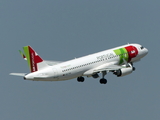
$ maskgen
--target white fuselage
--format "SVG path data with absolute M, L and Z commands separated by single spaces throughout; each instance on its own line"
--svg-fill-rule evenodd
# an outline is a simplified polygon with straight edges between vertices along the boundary
M 76 78 L 82 76 L 91 76 L 93 72 L 94 69 L 99 68 L 100 68 L 106 64 L 122 65 L 125 62 L 119 63 L 120 59 L 120 55 L 116 55 L 114 51 L 114 50 L 128 46 L 128 45 L 123 45 L 125 46 L 122 46 L 107 50 L 93 54 L 71 60 L 65 62 L 52 66 L 50 66 L 36 72 L 31 73 L 25 76 L 25 79 L 39 81 L 59 81 L 71 79 Z M 132 63 L 139 60 L 143 57 L 148 53 L 148 50 L 146 48 L 142 49 L 140 47 L 142 46 L 138 44 L 128 44 L 131 45 L 132 45 L 136 47 L 138 51 L 138 55 L 136 57 L 132 58 L 130 62 L 132 62 Z M 124 55 L 128 53 L 123 53 L 123 56 L 126 56 Z

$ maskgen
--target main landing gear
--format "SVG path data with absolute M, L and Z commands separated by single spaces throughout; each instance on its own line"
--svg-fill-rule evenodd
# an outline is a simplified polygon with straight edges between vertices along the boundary
M 107 82 L 107 80 L 105 78 L 101 78 L 103 79 L 100 79 L 100 83 L 102 84 L 106 84 Z
M 78 77 L 77 80 L 79 82 L 84 82 L 84 77 Z
M 107 83 L 107 79 L 104 78 L 104 76 L 108 73 L 106 71 L 102 71 L 102 80 L 101 78 L 99 82 L 102 84 L 106 84 Z M 78 77 L 77 80 L 79 82 L 84 82 L 85 78 L 84 80 L 84 77 Z
M 106 84 L 107 83 L 107 79 L 104 78 L 104 76 L 108 73 L 106 71 L 102 71 L 102 79 L 100 79 L 100 83 L 102 84 Z

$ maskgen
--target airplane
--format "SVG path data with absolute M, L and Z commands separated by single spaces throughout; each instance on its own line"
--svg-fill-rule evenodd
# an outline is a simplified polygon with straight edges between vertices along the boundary
M 127 76 L 125 75 L 131 74 L 134 70 L 135 72 L 135 67 L 133 67 L 133 63 L 138 61 L 142 58 L 148 54 L 148 49 L 139 44 L 129 44 L 125 45 L 114 48 L 96 53 L 85 56 L 67 61 L 64 62 L 60 61 L 47 61 L 42 59 L 35 51 L 31 46 L 25 46 L 23 47 L 24 53 L 20 51 L 19 51 L 22 56 L 24 60 L 27 60 L 30 70 L 30 73 L 10 73 L 10 75 L 21 76 L 26 80 L 39 81 L 60 81 L 72 79 L 77 78 L 78 83 L 79 82 L 84 82 L 85 79 L 84 76 L 89 77 L 98 78 L 100 73 L 103 75 L 99 81 L 102 85 L 107 83 L 107 79 L 105 79 L 105 75 L 110 72 L 111 72 L 118 77 Z

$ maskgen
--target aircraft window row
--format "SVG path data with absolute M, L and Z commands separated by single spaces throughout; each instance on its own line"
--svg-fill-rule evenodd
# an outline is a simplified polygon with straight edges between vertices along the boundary
M 100 60 L 101 61 L 102 61 L 114 58 L 126 55 L 127 54 L 129 53 L 123 53 L 125 54 L 121 54 L 110 57 Z
M 112 57 L 107 58 L 96 61 L 89 63 L 88 63 L 74 67 L 67 69 L 61 71 L 64 72 L 76 69 L 86 66 L 100 62 L 106 60 L 118 57 L 118 56 L 122 56 L 128 53 L 124 53 L 124 54 L 117 55 Z
M 86 66 L 96 63 L 103 61 L 104 61 L 104 59 L 102 60 L 96 61 L 89 63 L 88 63 L 78 66 L 71 68 L 63 70 L 61 71 L 63 72 L 70 71 L 71 70 L 80 68 Z

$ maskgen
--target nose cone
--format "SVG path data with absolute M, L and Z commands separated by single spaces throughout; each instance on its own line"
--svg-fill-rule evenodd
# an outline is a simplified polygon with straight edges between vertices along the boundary
M 144 48 L 142 49 L 144 50 L 140 50 L 139 55 L 140 59 L 141 58 L 147 55 L 148 53 L 148 49 Z
M 148 49 L 146 47 L 144 50 L 144 55 L 147 55 L 148 53 Z

